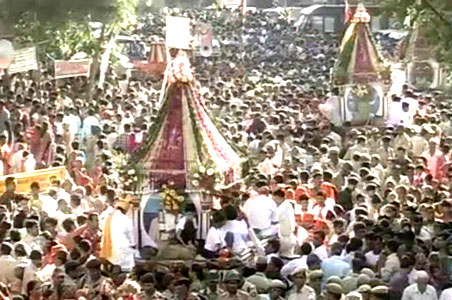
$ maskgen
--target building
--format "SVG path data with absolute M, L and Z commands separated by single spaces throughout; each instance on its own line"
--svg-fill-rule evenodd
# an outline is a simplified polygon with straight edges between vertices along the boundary
M 310 16 L 310 23 L 313 28 L 326 33 L 341 33 L 345 27 L 345 17 L 346 7 L 345 0 L 280 0 L 279 3 L 281 6 L 294 7 L 309 7 L 315 5 L 322 5 L 313 11 Z M 389 28 L 389 19 L 382 14 L 381 0 L 364 0 L 362 1 L 372 17 L 370 26 L 373 32 Z M 354 10 L 360 1 L 358 0 L 348 0 L 349 7 Z

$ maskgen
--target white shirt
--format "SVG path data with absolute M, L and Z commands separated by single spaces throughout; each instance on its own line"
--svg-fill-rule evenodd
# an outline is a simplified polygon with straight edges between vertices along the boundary
M 179 221 L 177 224 L 176 229 L 178 231 L 182 231 L 185 227 L 185 225 L 187 221 L 187 216 L 183 216 Z M 192 218 L 193 225 L 196 230 L 198 227 L 197 223 L 196 218 Z
M 72 136 L 73 137 L 78 134 L 79 131 L 81 126 L 81 121 L 79 117 L 71 114 L 72 115 L 64 116 L 63 121 L 63 123 L 69 124 L 69 130 Z
M 232 221 L 227 221 L 223 227 L 222 226 L 221 231 L 222 231 L 224 238 L 229 231 L 233 234 L 234 240 L 232 251 L 235 253 L 239 253 L 246 249 L 247 247 L 247 242 L 249 239 L 249 235 L 248 228 L 246 222 L 242 221 L 234 220 L 230 220 Z
M 295 217 L 295 213 L 294 209 L 292 205 L 289 201 L 286 200 L 277 207 L 277 213 L 278 219 L 280 226 L 280 231 L 279 229 L 280 236 L 291 236 L 293 233 L 295 229 L 296 225 Z
M 10 255 L 3 255 L 1 256 L 0 257 L 0 270 L 2 270 L 0 273 L 0 282 L 1 282 L 7 285 L 11 284 L 15 279 L 14 272 L 14 268 L 16 267 L 17 263 L 15 258 L 14 258 Z
M 431 285 L 427 285 L 427 287 L 424 293 L 421 293 L 418 289 L 418 288 L 417 284 L 412 284 L 405 289 L 402 298 L 402 300 L 438 300 L 437 294 L 435 289 Z
M 26 294 L 26 289 L 28 282 L 32 281 L 37 279 L 37 274 L 36 274 L 39 269 L 33 264 L 29 264 L 24 270 L 24 273 L 22 283 L 22 293 L 25 294 Z
M 317 255 L 320 260 L 322 261 L 327 258 L 328 258 L 328 253 L 327 249 L 325 245 L 322 245 L 314 249 L 313 254 Z
M 111 229 L 112 248 L 112 252 L 111 257 L 107 259 L 113 264 L 121 266 L 124 271 L 129 272 L 131 271 L 135 264 L 134 256 L 136 251 L 131 247 L 136 243 L 134 242 L 133 225 L 132 220 L 128 216 L 123 214 L 120 210 L 115 210 L 112 217 L 110 231 Z
M 439 299 L 440 300 L 448 300 L 452 299 L 452 288 L 447 289 L 443 290 Z
M 226 245 L 223 236 L 223 234 L 221 230 L 212 226 L 209 230 L 206 237 L 205 244 L 204 248 L 209 251 L 214 252 L 218 251 L 219 250 Z
M 272 224 L 277 222 L 277 217 L 276 212 L 277 208 L 276 204 L 272 199 L 267 196 L 263 195 L 258 196 L 247 200 L 244 206 L 244 212 L 248 219 L 251 228 L 263 230 L 270 228 Z
M 289 295 L 287 298 L 287 300 L 314 300 L 316 299 L 316 295 L 314 289 L 306 285 L 298 292 L 296 292 L 292 289 L 293 290 L 289 291 Z
M 24 166 L 25 172 L 31 172 L 35 171 L 36 165 L 36 160 L 34 158 L 33 154 L 30 153 L 27 157 L 24 163 Z
M 308 256 L 304 255 L 301 257 L 290 261 L 285 265 L 284 265 L 280 272 L 282 276 L 287 277 L 294 271 L 299 267 L 302 267 L 308 269 L 307 261 L 307 257 Z
M 380 255 L 374 254 L 373 251 L 370 251 L 365 254 L 366 260 L 366 262 L 370 265 L 374 267 L 376 266 L 380 258 Z
M 389 282 L 392 276 L 393 275 L 400 270 L 400 262 L 397 253 L 391 253 L 391 254 L 387 256 L 384 266 L 381 271 L 381 275 L 382 279 L 386 282 Z
M 85 118 L 83 122 L 82 135 L 83 138 L 90 136 L 92 133 L 92 126 L 99 126 L 99 122 L 97 118 L 93 116 L 89 116 Z

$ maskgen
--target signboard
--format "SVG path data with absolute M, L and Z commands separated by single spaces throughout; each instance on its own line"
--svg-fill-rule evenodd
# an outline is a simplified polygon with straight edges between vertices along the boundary
M 221 5 L 219 6 L 224 6 L 228 7 L 235 6 L 240 6 L 242 1 L 243 0 L 221 0 Z
M 190 22 L 190 18 L 168 16 L 166 18 L 166 43 L 167 47 L 173 48 L 184 49 L 191 49 L 190 45 L 192 40 Z
M 51 168 L 39 170 L 31 172 L 23 173 L 19 173 L 3 176 L 0 177 L 0 193 L 4 193 L 6 189 L 5 182 L 6 178 L 10 177 L 14 177 L 16 180 L 16 193 L 26 193 L 30 192 L 30 185 L 34 182 L 38 182 L 40 186 L 41 190 L 45 190 L 51 187 L 51 179 L 57 179 L 63 181 L 66 177 L 66 169 L 63 165 L 62 167 Z
M 13 60 L 9 68 L 9 73 L 12 74 L 24 72 L 31 70 L 38 70 L 38 65 L 36 55 L 36 47 L 30 47 L 26 48 L 15 50 L 13 56 Z
M 199 22 L 197 25 L 197 36 L 199 47 L 200 54 L 204 57 L 208 57 L 212 55 L 213 53 L 212 43 L 213 37 L 213 32 L 211 24 L 210 24 Z
M 90 72 L 91 59 L 85 59 L 83 60 L 77 60 L 67 61 L 55 60 L 55 79 L 67 78 L 72 77 L 84 76 L 88 77 Z

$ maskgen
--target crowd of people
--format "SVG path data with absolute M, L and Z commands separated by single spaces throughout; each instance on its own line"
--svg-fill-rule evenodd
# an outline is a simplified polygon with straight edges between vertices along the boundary
M 349 124 L 336 128 L 318 107 L 334 94 L 330 85 L 330 70 L 338 55 L 338 38 L 309 30 L 296 31 L 286 19 L 254 11 L 243 18 L 228 10 L 172 11 L 172 13 L 211 23 L 221 48 L 218 56 L 196 59 L 193 63 L 203 96 L 220 131 L 238 150 L 245 163 L 243 179 L 224 191 L 219 204 L 210 214 L 211 224 L 204 242 L 183 235 L 198 225 L 196 209 L 187 204 L 175 229 L 174 242 L 181 248 L 198 247 L 197 258 L 174 262 L 156 260 L 154 251 L 138 252 L 132 221 L 128 216 L 127 185 L 118 166 L 138 152 L 157 113 L 161 80 L 132 79 L 125 81 L 110 73 L 107 84 L 96 89 L 88 102 L 87 80 L 81 77 L 57 82 L 46 71 L 38 81 L 35 74 L 3 75 L 1 83 L 0 120 L 1 174 L 6 175 L 62 166 L 68 171 L 64 178 L 52 178 L 48 188 L 41 188 L 39 182 L 33 182 L 27 191 L 20 190 L 14 177 L 8 177 L 0 201 L 0 291 L 2 298 L 18 300 L 63 299 L 163 299 L 380 300 L 452 300 L 452 240 L 451 159 L 452 127 L 448 98 L 441 93 L 421 94 L 405 86 L 401 95 L 393 95 L 394 101 L 411 105 L 412 119 L 399 118 L 381 126 L 354 127 Z M 143 19 L 138 34 L 164 36 L 162 14 L 152 14 Z

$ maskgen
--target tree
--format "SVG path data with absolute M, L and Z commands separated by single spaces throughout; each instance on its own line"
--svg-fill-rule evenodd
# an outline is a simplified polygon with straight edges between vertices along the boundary
M 17 0 L 0 0 L 3 9 L 0 17 L 10 23 L 15 24 L 14 28 L 15 44 L 19 46 L 30 44 L 41 45 L 41 54 L 50 56 L 56 59 L 67 59 L 79 52 L 84 52 L 93 59 L 92 71 L 90 81 L 90 90 L 94 85 L 94 81 L 98 73 L 100 57 L 105 49 L 107 43 L 122 31 L 132 30 L 137 21 L 136 11 L 138 0 Z M 93 25 L 98 25 L 95 29 Z
M 411 27 L 416 23 L 424 31 L 426 36 L 435 50 L 435 56 L 438 61 L 446 63 L 452 67 L 452 39 L 450 38 L 452 35 L 452 1 L 436 0 L 384 0 L 383 5 L 384 9 L 388 15 L 397 19 L 403 24 L 406 20 L 410 20 L 408 26 Z

